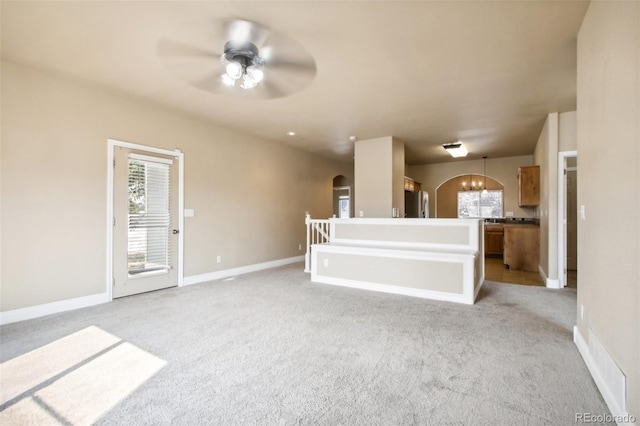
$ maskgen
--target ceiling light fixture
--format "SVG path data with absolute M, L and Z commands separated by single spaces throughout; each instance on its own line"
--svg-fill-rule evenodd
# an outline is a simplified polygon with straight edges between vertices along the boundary
M 243 80 L 240 86 L 244 89 L 249 89 L 255 87 L 264 77 L 263 67 L 264 61 L 259 55 L 259 49 L 252 43 L 247 41 L 243 42 L 231 41 L 225 42 L 224 51 L 221 60 L 226 63 L 226 72 L 222 77 L 224 84 L 234 87 L 237 80 Z
M 462 181 L 461 186 L 463 191 L 470 190 L 475 191 L 479 190 L 480 186 L 482 186 L 483 182 L 484 181 L 478 180 L 477 183 L 474 179 L 474 175 L 469 175 L 469 187 L 467 187 L 467 181 L 465 180 Z
M 465 157 L 468 153 L 467 149 L 465 148 L 461 142 L 455 142 L 457 143 L 444 144 L 442 145 L 445 150 L 453 157 L 456 158 L 461 157 Z
M 291 131 L 290 131 L 286 134 L 289 136 L 295 136 L 296 134 L 295 132 Z

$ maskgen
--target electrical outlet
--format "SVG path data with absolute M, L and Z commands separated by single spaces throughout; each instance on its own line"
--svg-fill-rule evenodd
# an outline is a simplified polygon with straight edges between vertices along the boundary
M 323 266 L 326 267 L 330 266 L 329 265 L 329 259 L 327 259 L 325 258 L 323 262 Z
M 221 263 L 222 261 L 222 259 L 220 255 L 218 255 L 216 259 L 217 263 Z
M 582 303 L 580 306 L 580 312 L 581 320 L 584 320 L 584 306 Z
M 301 251 L 302 251 L 302 244 L 299 244 L 298 250 Z
M 364 212 L 363 211 L 359 211 L 359 217 L 363 217 L 364 216 Z

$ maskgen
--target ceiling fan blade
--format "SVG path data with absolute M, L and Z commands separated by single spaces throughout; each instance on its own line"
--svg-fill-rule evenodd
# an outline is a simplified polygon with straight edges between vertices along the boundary
M 316 66 L 315 61 L 300 61 L 282 60 L 277 58 L 272 61 L 268 62 L 267 66 L 272 70 L 276 70 L 285 69 L 291 72 L 308 73 L 315 76 L 316 70 Z
M 271 99 L 280 98 L 285 96 L 290 93 L 282 87 L 282 85 L 272 80 L 264 80 L 255 88 L 252 90 L 258 89 L 256 92 L 260 98 L 265 99 Z
M 301 44 L 295 41 L 276 34 L 272 34 L 269 39 L 267 44 L 261 49 L 260 53 L 264 60 L 266 68 L 276 72 L 296 73 L 298 78 L 305 78 L 310 81 L 315 77 L 316 71 L 316 64 L 314 59 Z
M 177 40 L 162 39 L 158 42 L 157 49 L 157 53 L 162 56 L 178 58 L 187 57 L 191 58 L 195 57 L 206 58 L 219 58 L 221 54 L 209 48 L 201 47 L 191 43 Z
M 264 44 L 266 39 L 268 39 L 270 33 L 268 29 L 254 22 L 241 19 L 230 19 L 225 22 L 227 37 L 227 41 L 247 42 L 251 42 L 259 48 Z
M 217 71 L 210 71 L 205 74 L 193 79 L 187 82 L 191 85 L 201 90 L 213 93 L 218 93 L 222 91 L 226 87 L 222 81 L 221 78 L 222 73 Z

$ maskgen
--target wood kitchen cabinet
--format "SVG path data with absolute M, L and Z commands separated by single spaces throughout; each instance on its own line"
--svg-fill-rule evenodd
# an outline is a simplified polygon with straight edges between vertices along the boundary
M 540 166 L 527 166 L 525 167 L 519 167 L 518 172 L 518 203 L 520 207 L 527 207 L 538 206 L 540 202 Z
M 503 224 L 491 224 L 489 225 L 485 225 L 485 256 L 490 257 L 496 257 L 501 258 L 503 255 Z
M 535 225 L 504 225 L 504 253 L 503 262 L 507 268 L 524 271 L 537 272 L 539 264 L 539 226 Z

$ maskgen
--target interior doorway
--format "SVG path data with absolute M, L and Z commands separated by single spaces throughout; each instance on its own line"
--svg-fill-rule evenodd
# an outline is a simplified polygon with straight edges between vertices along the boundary
M 561 287 L 566 287 L 577 288 L 578 282 L 577 270 L 578 254 L 577 229 L 578 210 L 577 197 L 578 163 L 577 151 L 559 153 L 559 160 L 558 164 L 559 168 L 558 179 L 559 184 L 558 193 L 559 197 L 558 210 L 559 223 L 558 236 L 558 261 L 560 284 Z
M 333 215 L 338 218 L 348 218 L 353 217 L 353 206 L 351 194 L 351 186 L 348 178 L 342 175 L 339 175 L 333 178 Z

